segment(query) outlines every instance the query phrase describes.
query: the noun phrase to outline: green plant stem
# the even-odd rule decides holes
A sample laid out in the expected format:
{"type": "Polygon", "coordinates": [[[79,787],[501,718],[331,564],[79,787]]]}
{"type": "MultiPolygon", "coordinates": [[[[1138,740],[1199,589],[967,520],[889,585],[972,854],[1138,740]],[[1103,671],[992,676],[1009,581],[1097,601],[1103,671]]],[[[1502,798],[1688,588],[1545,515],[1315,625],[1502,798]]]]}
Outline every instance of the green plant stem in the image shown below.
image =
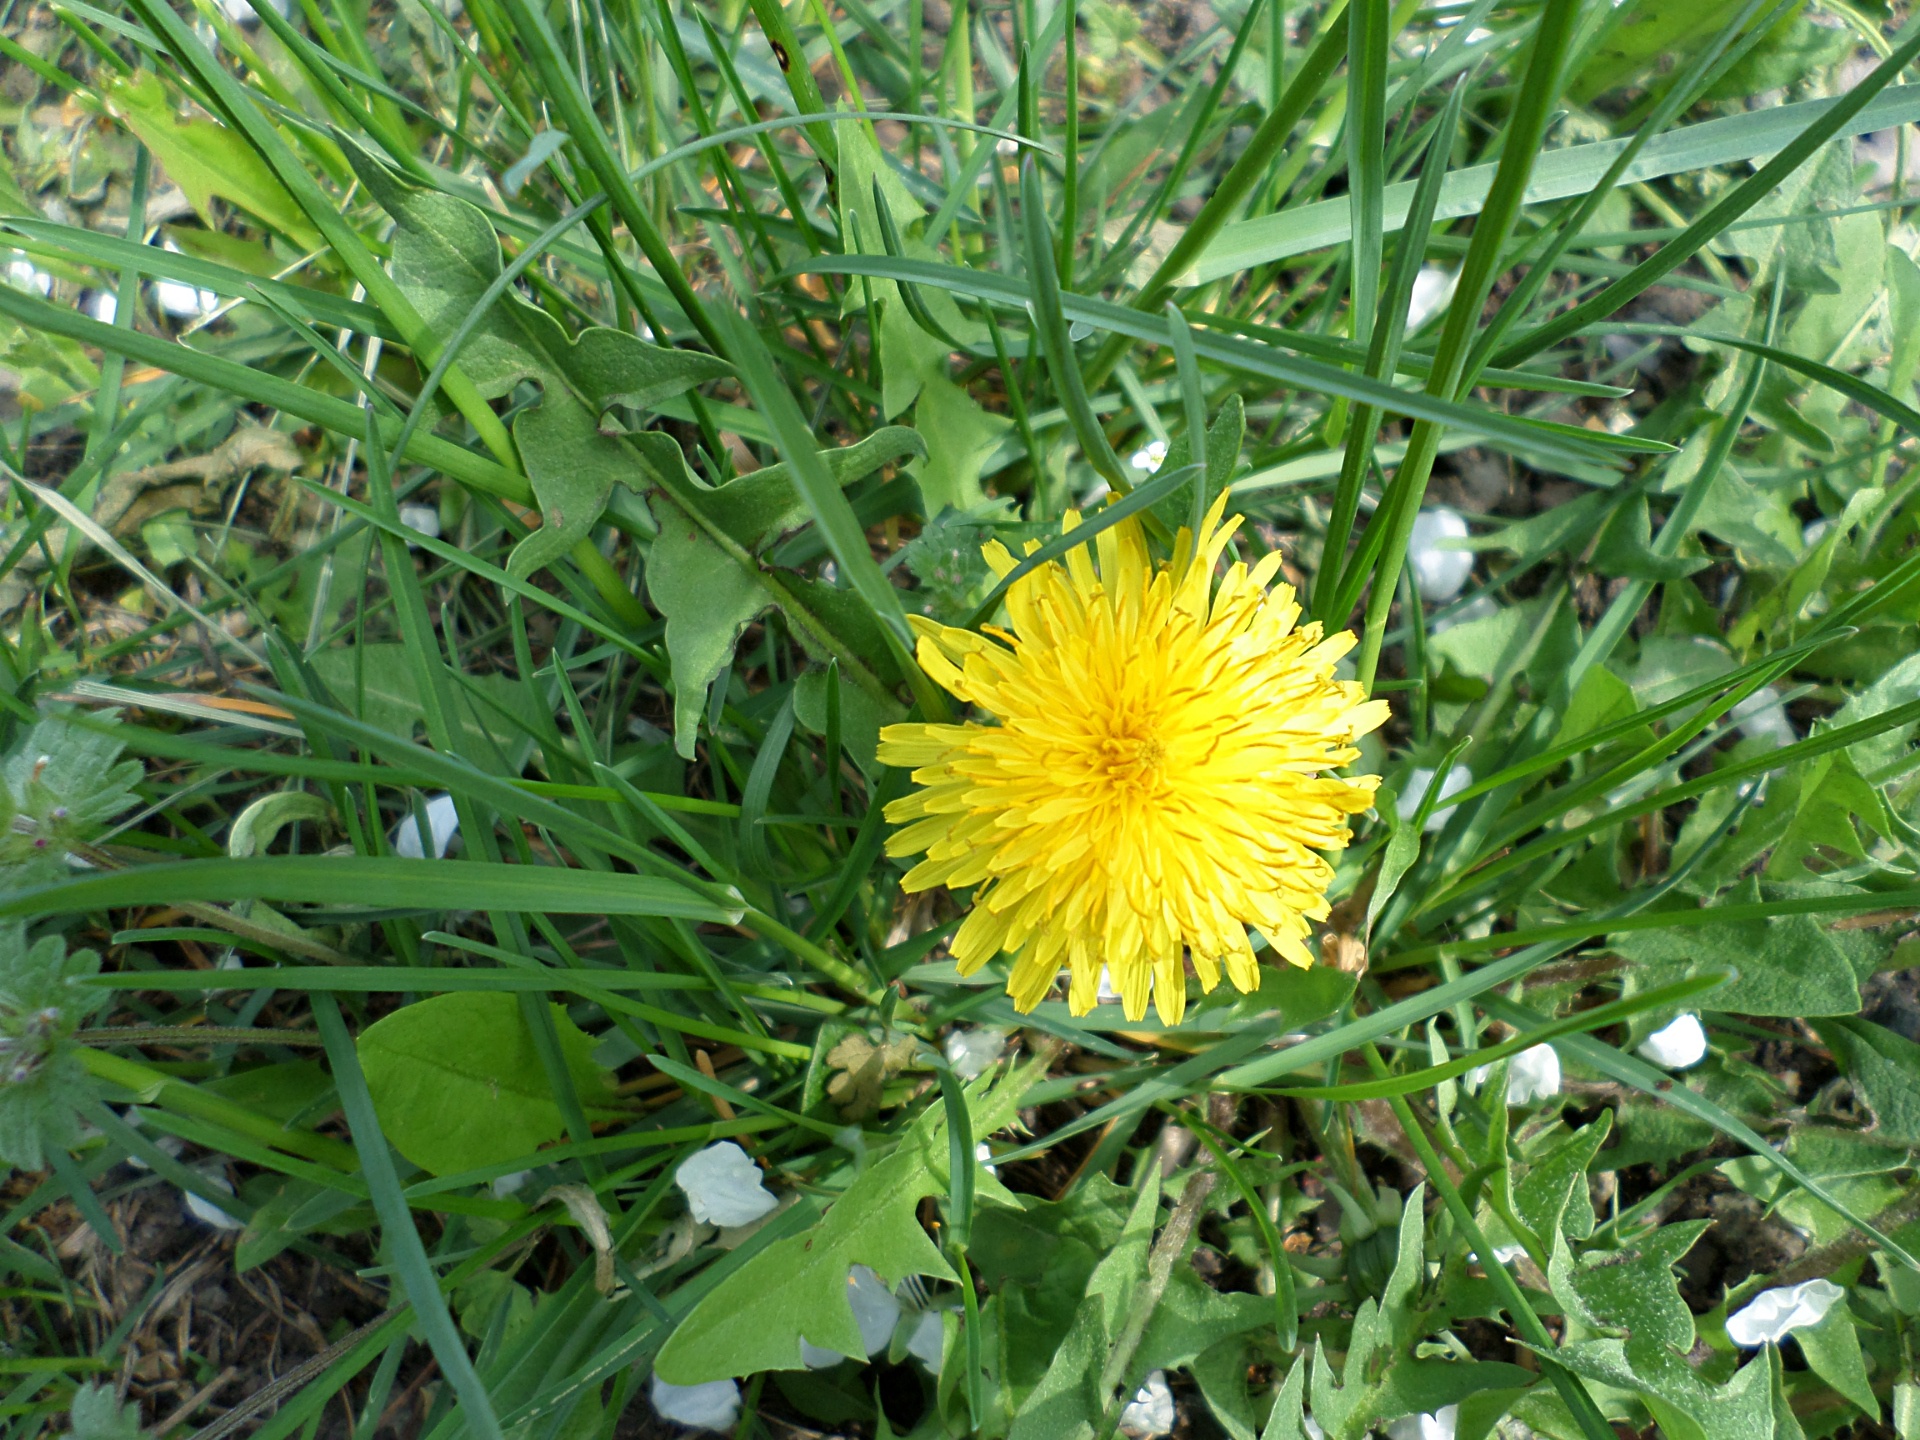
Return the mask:
{"type": "Polygon", "coordinates": [[[141,1096],[143,1103],[153,1103],[188,1117],[217,1123],[268,1146],[351,1174],[360,1168],[354,1147],[311,1132],[284,1127],[233,1101],[139,1063],[99,1049],[83,1048],[78,1053],[89,1074],[141,1096]]]}
{"type": "MultiPolygon", "coordinates": [[[[1527,183],[1550,120],[1564,58],[1579,12],[1578,0],[1546,0],[1537,25],[1531,57],[1505,137],[1501,160],[1461,271],[1426,390],[1437,398],[1455,400],[1478,319],[1500,268],[1504,251],[1520,212],[1527,183]]],[[[1373,573],[1356,672],[1362,685],[1371,688],[1412,529],[1439,447],[1442,427],[1423,420],[1414,427],[1404,459],[1372,525],[1386,525],[1385,541],[1373,573]]]]}

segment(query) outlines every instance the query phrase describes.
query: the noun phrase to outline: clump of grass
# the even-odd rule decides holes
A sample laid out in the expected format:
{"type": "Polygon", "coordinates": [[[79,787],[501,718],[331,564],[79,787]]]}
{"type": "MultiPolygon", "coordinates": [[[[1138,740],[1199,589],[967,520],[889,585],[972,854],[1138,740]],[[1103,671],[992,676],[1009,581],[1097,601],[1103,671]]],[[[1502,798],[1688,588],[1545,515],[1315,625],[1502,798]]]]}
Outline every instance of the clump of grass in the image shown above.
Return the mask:
{"type": "MultiPolygon", "coordinates": [[[[1,316],[12,388],[0,573],[0,1154],[8,1163],[6,1434],[627,1435],[687,1424],[747,1436],[1467,1435],[1906,1435],[1914,1409],[1920,1038],[1915,995],[1915,384],[1920,290],[1906,186],[1912,29],[1851,8],[1441,5],[815,3],[182,7],[130,0],[9,15],[1,316]],[[1007,987],[1012,959],[958,936],[980,888],[908,886],[886,813],[914,784],[880,757],[883,726],[989,720],[914,641],[937,621],[953,657],[1019,628],[1026,578],[1123,544],[1161,565],[1220,501],[1243,518],[1228,549],[1358,646],[1324,682],[1387,703],[1344,774],[1381,781],[1343,848],[1320,836],[1327,909],[1154,1020],[1124,956],[1079,943],[1077,988],[1007,987]],[[249,1321],[195,1319],[173,1274],[219,1275],[249,1321]]],[[[1257,851],[1270,821],[1226,797],[1209,820],[1257,851]]],[[[1241,695],[1247,725],[1285,726],[1297,696],[1241,695]]],[[[1166,987],[1222,957],[1171,949],[1166,987]]]]}

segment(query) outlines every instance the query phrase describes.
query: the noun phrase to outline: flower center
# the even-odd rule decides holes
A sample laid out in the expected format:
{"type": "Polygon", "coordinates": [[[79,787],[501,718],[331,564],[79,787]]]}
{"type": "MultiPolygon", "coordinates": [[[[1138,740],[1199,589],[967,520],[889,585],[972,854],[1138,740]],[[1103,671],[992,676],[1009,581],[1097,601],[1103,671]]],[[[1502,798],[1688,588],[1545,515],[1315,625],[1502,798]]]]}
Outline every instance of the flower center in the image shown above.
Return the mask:
{"type": "Polygon", "coordinates": [[[1112,734],[1099,741],[1097,762],[1106,781],[1117,789],[1150,792],[1158,786],[1161,766],[1166,754],[1165,747],[1155,734],[1112,734]]]}

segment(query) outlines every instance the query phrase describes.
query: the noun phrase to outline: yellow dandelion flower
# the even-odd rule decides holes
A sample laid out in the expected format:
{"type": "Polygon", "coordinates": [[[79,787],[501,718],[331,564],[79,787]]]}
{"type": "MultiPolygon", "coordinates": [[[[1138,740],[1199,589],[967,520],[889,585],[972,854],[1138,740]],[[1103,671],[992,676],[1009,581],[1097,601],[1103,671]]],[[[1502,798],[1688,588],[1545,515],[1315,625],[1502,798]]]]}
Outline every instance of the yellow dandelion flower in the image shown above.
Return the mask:
{"type": "MultiPolygon", "coordinates": [[[[912,771],[920,789],[888,806],[890,856],[926,855],[904,878],[904,889],[981,887],[950,948],[964,975],[1002,951],[1015,955],[1008,990],[1019,1010],[1031,1010],[1067,965],[1073,1014],[1091,1010],[1106,965],[1131,1020],[1143,1019],[1150,994],[1163,1022],[1179,1023],[1187,1001],[1187,959],[1209,992],[1224,972],[1241,992],[1259,988],[1249,926],[1291,963],[1310,966],[1309,920],[1326,918],[1332,868],[1321,853],[1346,845],[1349,817],[1370,807],[1378,777],[1344,778],[1328,774],[1358,757],[1352,741],[1383,724],[1389,710],[1332,671],[1356,639],[1304,624],[1291,586],[1269,587],[1281,562],[1277,553],[1211,578],[1240,518],[1222,519],[1224,496],[1196,536],[1182,528],[1171,566],[1153,567],[1138,523],[1128,518],[1014,584],[1006,599],[1014,634],[989,626],[987,637],[914,617],[919,663],[936,683],[999,723],[899,724],[881,730],[880,760],[912,771]]],[[[983,551],[1003,578],[1017,562],[997,540],[983,551]]]]}

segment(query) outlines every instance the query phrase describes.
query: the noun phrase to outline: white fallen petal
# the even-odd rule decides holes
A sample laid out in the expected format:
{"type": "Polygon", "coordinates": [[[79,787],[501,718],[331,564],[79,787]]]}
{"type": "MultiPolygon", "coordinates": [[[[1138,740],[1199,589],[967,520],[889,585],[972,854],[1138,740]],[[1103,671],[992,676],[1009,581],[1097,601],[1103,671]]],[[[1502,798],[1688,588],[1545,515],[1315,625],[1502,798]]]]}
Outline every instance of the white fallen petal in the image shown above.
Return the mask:
{"type": "Polygon", "coordinates": [[[1794,743],[1799,738],[1776,689],[1764,686],[1730,708],[1730,717],[1747,738],[1768,740],[1777,747],[1794,743]]]}
{"type": "Polygon", "coordinates": [[[1559,1094],[1561,1086],[1561,1065],[1557,1053],[1551,1045],[1536,1045],[1514,1056],[1509,1066],[1506,1098],[1509,1105],[1523,1105],[1537,1099],[1547,1099],[1559,1094]]]}
{"type": "Polygon", "coordinates": [[[87,308],[93,319],[103,324],[113,324],[117,314],[117,299],[114,293],[104,291],[100,291],[93,294],[88,303],[87,308]]]}
{"type": "Polygon", "coordinates": [[[1814,1279],[1796,1285],[1763,1291],[1726,1322],[1727,1336],[1738,1346],[1749,1348],[1779,1341],[1792,1331],[1818,1324],[1845,1292],[1838,1286],[1825,1279],[1814,1279]]]}
{"type": "MultiPolygon", "coordinates": [[[[1434,781],[1436,771],[1427,767],[1415,767],[1409,773],[1396,805],[1397,814],[1402,821],[1410,821],[1418,811],[1434,781]]],[[[1475,781],[1471,769],[1455,763],[1440,786],[1439,800],[1443,801],[1469,787],[1475,781]]],[[[1437,804],[1422,827],[1424,832],[1435,833],[1443,829],[1456,806],[1442,803],[1437,804]]]]}
{"type": "Polygon", "coordinates": [[[1163,440],[1155,439],[1148,442],[1128,459],[1132,468],[1151,474],[1155,472],[1163,465],[1168,449],[1168,443],[1163,440]]]}
{"type": "Polygon", "coordinates": [[[1705,1056],[1708,1046],[1707,1036],[1697,1015],[1686,1012],[1646,1039],[1638,1048],[1640,1054],[1655,1064],[1672,1069],[1684,1069],[1696,1064],[1705,1056]]]}
{"type": "Polygon", "coordinates": [[[959,1078],[969,1082],[979,1078],[1001,1057],[1007,1046],[1007,1032],[986,1028],[963,1030],[956,1028],[944,1038],[943,1051],[948,1063],[959,1078]]]}
{"type": "Polygon", "coordinates": [[[1429,604],[1443,604],[1457,597],[1472,572],[1475,558],[1471,551],[1439,548],[1441,542],[1466,539],[1470,533],[1466,520],[1459,513],[1444,507],[1427,507],[1418,512],[1412,529],[1407,556],[1422,600],[1429,604]]]}
{"type": "MultiPolygon", "coordinates": [[[[245,1229],[245,1222],[193,1192],[182,1190],[182,1196],[186,1210],[194,1219],[216,1230],[231,1231],[245,1229]]],[[[196,1171],[215,1190],[228,1195],[233,1193],[232,1185],[224,1176],[214,1171],[196,1171]]]]}
{"type": "Polygon", "coordinates": [[[531,1170],[521,1170],[498,1177],[490,1183],[490,1190],[495,1199],[505,1199],[516,1193],[526,1185],[532,1174],[531,1170]]]}
{"type": "Polygon", "coordinates": [[[52,276],[41,270],[23,256],[7,263],[5,272],[8,283],[14,287],[45,297],[50,294],[52,287],[52,276]]]}
{"type": "Polygon", "coordinates": [[[1100,972],[1096,1002],[1101,1004],[1118,1003],[1122,998],[1119,992],[1113,987],[1109,969],[1103,965],[1100,972]]]}
{"type": "Polygon", "coordinates": [[[1176,1419],[1175,1403],[1164,1370],[1154,1370],[1132,1400],[1123,1410],[1119,1422],[1119,1430],[1135,1440],[1147,1440],[1172,1433],[1176,1419]]]}
{"type": "MultiPolygon", "coordinates": [[[[433,858],[444,858],[451,842],[458,833],[459,821],[456,805],[450,794],[443,793],[429,798],[424,807],[431,835],[433,858]]],[[[390,842],[395,855],[402,858],[419,859],[425,857],[425,849],[416,817],[409,812],[394,829],[390,842]]]]}
{"type": "Polygon", "coordinates": [[[1417,273],[1410,291],[1407,320],[1407,330],[1409,335],[1447,306],[1457,285],[1457,274],[1435,266],[1425,266],[1417,273]]]}
{"type": "Polygon", "coordinates": [[[1390,1423],[1386,1429],[1390,1440],[1454,1440],[1457,1428],[1459,1408],[1457,1404],[1442,1407],[1436,1412],[1402,1417],[1390,1423]]]}
{"type": "Polygon", "coordinates": [[[906,1342],[907,1352],[920,1361],[927,1370],[937,1377],[941,1371],[944,1353],[944,1329],[941,1313],[937,1311],[925,1311],[919,1318],[906,1342]]]}
{"type": "Polygon", "coordinates": [[[881,1277],[868,1266],[856,1264],[851,1269],[848,1279],[848,1299],[861,1334],[866,1356],[870,1357],[887,1348],[902,1313],[901,1303],[881,1277]]]}
{"type": "Polygon", "coordinates": [[[219,298],[216,292],[169,280],[154,281],[155,302],[164,313],[178,318],[199,319],[218,307],[219,298]]]}
{"type": "Polygon", "coordinates": [[[441,534],[439,511],[435,506],[420,504],[408,504],[398,507],[398,518],[405,527],[429,538],[439,538],[441,534]]]}
{"type": "Polygon", "coordinates": [[[737,1381],[726,1379],[689,1386],[674,1385],[655,1375],[651,1385],[651,1400],[657,1415],[668,1421],[701,1429],[730,1430],[738,1418],[741,1396],[737,1381]]]}
{"type": "Polygon", "coordinates": [[[989,1145],[985,1142],[977,1142],[975,1148],[975,1157],[989,1173],[997,1178],[997,1167],[992,1163],[993,1153],[989,1145]]]}
{"type": "Polygon", "coordinates": [[[762,1172],[738,1145],[732,1142],[719,1142],[693,1155],[678,1168],[674,1180],[687,1196],[693,1219],[727,1228],[745,1225],[764,1216],[777,1206],[776,1198],[762,1184],[762,1172]]]}

